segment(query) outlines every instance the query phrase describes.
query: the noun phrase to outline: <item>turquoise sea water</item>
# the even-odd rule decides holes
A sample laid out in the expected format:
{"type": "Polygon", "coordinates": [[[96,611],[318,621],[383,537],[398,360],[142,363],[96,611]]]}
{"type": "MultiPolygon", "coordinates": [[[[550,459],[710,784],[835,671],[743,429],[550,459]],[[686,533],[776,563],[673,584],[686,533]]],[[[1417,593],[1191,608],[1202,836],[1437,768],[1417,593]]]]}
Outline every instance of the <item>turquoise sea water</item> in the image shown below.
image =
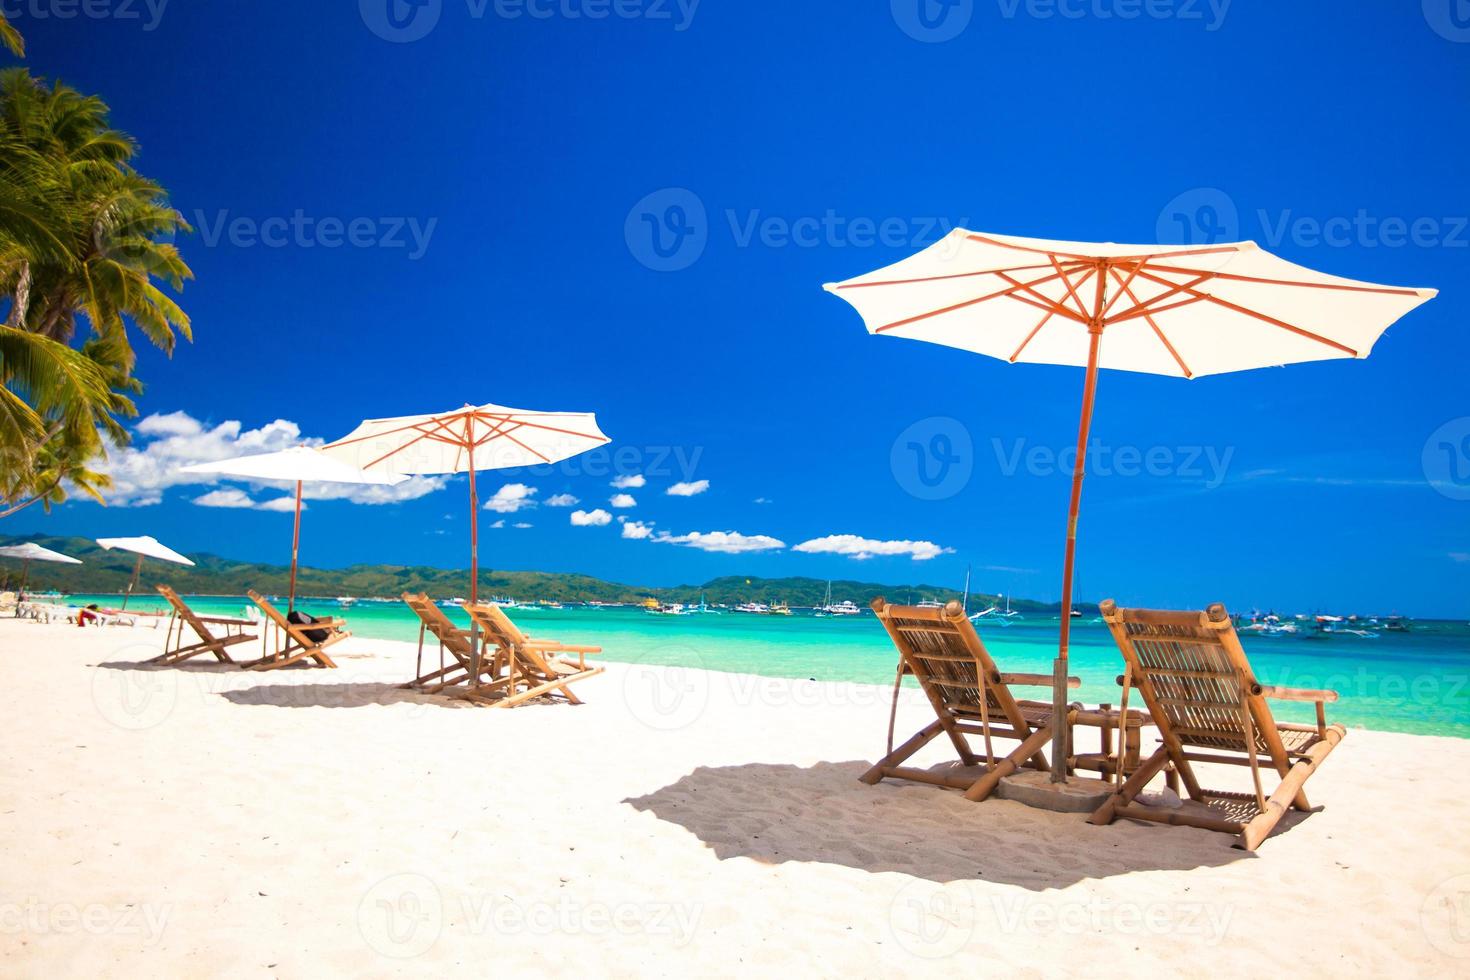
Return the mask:
{"type": "MultiPolygon", "coordinates": [[[[530,635],[603,646],[605,660],[695,667],[776,677],[891,684],[897,655],[875,617],[818,618],[799,612],[789,618],[730,613],[718,615],[654,616],[637,609],[568,607],[560,610],[515,611],[514,617],[530,635]]],[[[1463,623],[1418,622],[1410,633],[1381,632],[1377,638],[1335,637],[1322,639],[1242,637],[1260,682],[1289,686],[1338,690],[1343,700],[1329,707],[1329,720],[1380,730],[1470,737],[1470,627],[1463,623]]],[[[1084,681],[1074,698],[1089,703],[1118,702],[1121,660],[1104,625],[1080,619],[1074,623],[1070,672],[1084,681]]],[[[1003,671],[1049,673],[1056,648],[1058,621],[1032,618],[1007,628],[981,624],[980,633],[1003,671]]],[[[360,602],[344,611],[332,600],[304,600],[299,607],[315,615],[342,615],[356,636],[414,642],[418,637],[418,619],[400,603],[360,602]]],[[[201,613],[240,615],[250,603],[243,597],[190,597],[188,601],[201,613]]],[[[1278,702],[1272,707],[1282,720],[1312,721],[1313,706],[1278,702]]],[[[161,599],[134,597],[129,609],[167,611],[161,599]]],[[[69,601],[116,607],[117,596],[76,596],[69,601]]],[[[463,611],[449,608],[448,615],[468,625],[463,611]]]]}

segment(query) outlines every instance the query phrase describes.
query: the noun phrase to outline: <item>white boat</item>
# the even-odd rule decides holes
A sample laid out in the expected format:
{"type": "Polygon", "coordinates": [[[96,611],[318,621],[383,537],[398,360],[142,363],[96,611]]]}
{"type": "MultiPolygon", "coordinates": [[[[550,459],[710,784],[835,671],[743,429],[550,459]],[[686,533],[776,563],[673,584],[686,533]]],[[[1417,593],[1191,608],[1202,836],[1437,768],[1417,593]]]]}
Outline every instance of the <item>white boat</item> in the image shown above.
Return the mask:
{"type": "Polygon", "coordinates": [[[684,604],[678,603],[666,603],[660,605],[656,608],[649,608],[645,611],[652,615],[670,615],[674,616],[687,615],[688,611],[684,604]]]}
{"type": "Polygon", "coordinates": [[[718,615],[722,614],[717,610],[713,609],[708,606],[705,593],[701,593],[700,603],[696,606],[689,606],[684,609],[686,614],[718,615]]]}
{"type": "Polygon", "coordinates": [[[348,608],[354,605],[358,601],[355,597],[347,596],[339,596],[336,600],[339,606],[344,608],[348,608]]]}
{"type": "Polygon", "coordinates": [[[846,600],[827,606],[824,611],[832,615],[861,615],[862,609],[850,600],[846,600]]]}
{"type": "Polygon", "coordinates": [[[441,600],[439,604],[442,607],[451,608],[465,606],[466,600],[462,597],[454,597],[449,599],[441,600]]]}
{"type": "Polygon", "coordinates": [[[740,604],[735,607],[736,612],[765,615],[770,613],[770,607],[762,603],[750,602],[740,604]]]}
{"type": "Polygon", "coordinates": [[[927,609],[943,609],[946,603],[933,599],[926,599],[916,604],[916,608],[927,609]]]}

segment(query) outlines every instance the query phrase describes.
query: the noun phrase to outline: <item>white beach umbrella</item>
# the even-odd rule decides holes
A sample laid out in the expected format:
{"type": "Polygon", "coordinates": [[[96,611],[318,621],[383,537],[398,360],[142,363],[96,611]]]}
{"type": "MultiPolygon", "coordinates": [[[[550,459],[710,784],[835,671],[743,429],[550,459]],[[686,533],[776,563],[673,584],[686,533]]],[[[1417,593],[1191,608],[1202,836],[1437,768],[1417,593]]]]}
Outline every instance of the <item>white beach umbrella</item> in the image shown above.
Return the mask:
{"type": "Polygon", "coordinates": [[[125,609],[138,580],[144,558],[150,558],[192,567],[195,563],[191,560],[167,547],[150,536],[96,539],[96,543],[107,550],[125,550],[138,555],[133,573],[121,609],[125,609]]]}
{"type": "MultiPolygon", "coordinates": [[[[555,463],[610,442],[591,413],[545,412],[487,404],[436,414],[366,420],[346,436],[324,447],[322,451],[366,472],[403,475],[469,474],[471,546],[470,599],[477,602],[478,534],[476,472],[555,463]]],[[[472,647],[476,660],[473,684],[479,683],[477,629],[472,623],[472,647]]]]}
{"type": "Polygon", "coordinates": [[[253,480],[295,482],[295,511],[292,542],[288,611],[294,608],[298,567],[303,489],[305,483],[373,485],[394,485],[406,481],[408,476],[366,472],[340,459],[310,447],[301,446],[274,453],[251,455],[181,467],[180,472],[196,474],[212,474],[253,480]]]}
{"type": "MultiPolygon", "coordinates": [[[[1086,366],[1086,372],[1064,556],[1061,628],[1057,671],[1054,759],[1065,759],[1065,679],[1070,630],[1074,552],[1085,457],[1099,368],[1190,378],[1315,360],[1367,357],[1385,329],[1436,294],[1436,290],[1389,287],[1327,275],[1287,261],[1246,242],[1201,246],[1129,245],[1042,240],[956,230],[937,244],[881,270],[824,287],[857,309],[870,333],[928,341],[1015,362],[1086,366]]],[[[1054,765],[1053,779],[1062,779],[1063,766],[1054,765]]]]}
{"type": "Polygon", "coordinates": [[[18,591],[23,593],[27,581],[30,562],[37,561],[66,564],[83,564],[81,560],[46,548],[32,542],[27,542],[17,545],[0,547],[0,557],[16,559],[23,561],[21,582],[18,591]]]}

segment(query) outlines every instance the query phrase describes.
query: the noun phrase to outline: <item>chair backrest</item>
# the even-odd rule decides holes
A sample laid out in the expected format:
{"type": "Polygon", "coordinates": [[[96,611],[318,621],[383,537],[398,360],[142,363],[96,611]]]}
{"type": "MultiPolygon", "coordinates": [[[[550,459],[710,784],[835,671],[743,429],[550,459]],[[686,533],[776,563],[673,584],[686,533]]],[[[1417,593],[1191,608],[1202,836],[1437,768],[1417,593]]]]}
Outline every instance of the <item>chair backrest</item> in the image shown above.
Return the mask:
{"type": "Polygon", "coordinates": [[[487,635],[490,642],[507,649],[525,647],[529,639],[496,603],[484,603],[472,606],[468,605],[464,608],[487,635]]]}
{"type": "Polygon", "coordinates": [[[470,653],[466,631],[459,627],[424,593],[417,594],[403,593],[401,598],[419,617],[427,630],[448,648],[455,652],[470,653]]]}
{"type": "Polygon", "coordinates": [[[1213,604],[1202,612],[1118,608],[1111,599],[1101,604],[1101,610],[1128,667],[1128,681],[1139,690],[1166,741],[1173,739],[1179,745],[1262,756],[1285,761],[1285,751],[1273,717],[1257,683],[1228,613],[1222,604],[1213,604]]]}
{"type": "Polygon", "coordinates": [[[251,589],[247,594],[256,605],[280,628],[284,630],[299,643],[306,647],[315,647],[325,640],[317,640],[308,635],[307,631],[327,633],[327,630],[315,630],[308,624],[296,624],[291,622],[261,595],[251,589]]]}
{"type": "Polygon", "coordinates": [[[904,663],[915,676],[938,711],[946,710],[970,718],[990,717],[1007,719],[1019,730],[1025,730],[1027,726],[1019,706],[959,602],[952,601],[942,608],[889,605],[881,597],[873,601],[872,607],[889,634],[904,663]],[[982,700],[982,670],[984,679],[982,700]]]}
{"type": "Polygon", "coordinates": [[[212,640],[213,636],[195,612],[186,604],[182,600],[170,586],[159,584],[155,588],[166,600],[178,616],[182,619],[204,640],[212,640]]]}

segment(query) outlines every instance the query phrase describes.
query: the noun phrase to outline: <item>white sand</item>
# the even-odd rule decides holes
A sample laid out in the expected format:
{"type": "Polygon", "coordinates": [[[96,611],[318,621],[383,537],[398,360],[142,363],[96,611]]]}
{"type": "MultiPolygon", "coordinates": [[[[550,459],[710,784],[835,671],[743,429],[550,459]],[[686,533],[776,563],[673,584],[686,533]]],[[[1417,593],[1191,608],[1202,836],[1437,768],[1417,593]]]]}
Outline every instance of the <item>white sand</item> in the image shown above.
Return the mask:
{"type": "MultiPolygon", "coordinates": [[[[892,781],[870,788],[856,779],[884,746],[888,692],[875,686],[802,683],[618,663],[579,688],[587,703],[488,711],[395,690],[412,672],[412,646],[355,639],[344,645],[340,670],[132,669],[162,643],[161,631],[50,626],[0,620],[0,718],[4,718],[0,789],[0,973],[8,977],[521,975],[562,970],[599,975],[709,976],[790,971],[792,975],[1169,975],[1176,971],[1290,976],[1464,974],[1470,961],[1469,741],[1353,731],[1307,790],[1324,811],[1294,818],[1254,856],[1232,848],[1230,836],[1123,822],[1104,828],[1004,801],[969,804],[956,792],[892,781]]],[[[926,723],[924,706],[907,697],[900,713],[900,739],[926,723]]],[[[916,763],[948,762],[938,741],[916,763]]]]}

